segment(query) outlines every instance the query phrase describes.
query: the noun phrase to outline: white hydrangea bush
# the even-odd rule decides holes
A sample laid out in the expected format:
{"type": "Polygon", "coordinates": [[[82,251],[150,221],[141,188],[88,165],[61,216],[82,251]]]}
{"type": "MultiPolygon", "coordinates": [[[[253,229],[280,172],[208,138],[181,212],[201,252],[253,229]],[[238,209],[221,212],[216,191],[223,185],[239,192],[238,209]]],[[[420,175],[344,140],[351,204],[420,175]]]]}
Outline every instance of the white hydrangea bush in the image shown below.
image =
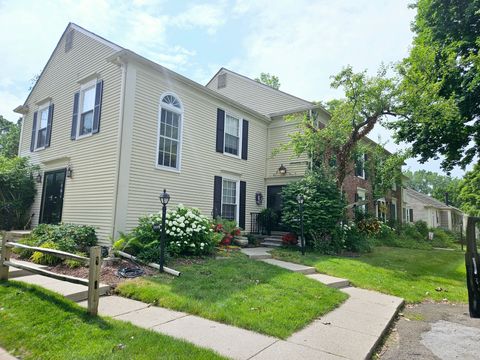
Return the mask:
{"type": "MultiPolygon", "coordinates": [[[[184,207],[181,203],[176,209],[167,211],[166,220],[167,249],[170,255],[204,255],[212,253],[216,245],[218,245],[218,237],[213,232],[212,223],[209,218],[201,214],[197,208],[184,207]]],[[[152,226],[156,224],[161,224],[161,212],[148,215],[149,222],[152,226]]]]}

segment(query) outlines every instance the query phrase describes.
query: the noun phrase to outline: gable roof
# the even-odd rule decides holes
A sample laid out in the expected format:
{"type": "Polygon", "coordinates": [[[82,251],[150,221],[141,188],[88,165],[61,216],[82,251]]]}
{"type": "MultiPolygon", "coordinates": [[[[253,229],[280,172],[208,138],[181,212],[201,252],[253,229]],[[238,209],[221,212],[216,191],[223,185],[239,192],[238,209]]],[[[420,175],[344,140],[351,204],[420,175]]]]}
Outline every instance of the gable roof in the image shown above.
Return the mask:
{"type": "Polygon", "coordinates": [[[223,94],[270,117],[290,113],[316,108],[328,113],[322,106],[266,85],[241,74],[235,72],[222,66],[206,85],[206,87],[223,94]],[[227,79],[227,86],[218,90],[213,82],[218,76],[224,73],[228,74],[233,77],[236,86],[229,88],[227,79]]]}
{"type": "Polygon", "coordinates": [[[445,209],[457,209],[453,207],[448,205],[430,196],[421,193],[417,191],[410,188],[406,188],[406,191],[408,195],[420,201],[421,202],[426,206],[445,209]]]}
{"type": "Polygon", "coordinates": [[[118,51],[122,49],[120,46],[100,36],[89,31],[74,23],[69,22],[67,26],[62,34],[59,39],[47,62],[43,68],[37,80],[31,89],[23,105],[17,107],[13,110],[18,113],[22,113],[25,111],[25,107],[31,95],[35,89],[40,79],[49,65],[63,38],[69,30],[75,30],[94,39],[103,44],[112,48],[112,50],[118,51]]]}
{"type": "Polygon", "coordinates": [[[70,22],[62,34],[40,75],[36,83],[32,88],[23,106],[19,106],[15,109],[18,113],[24,111],[27,103],[37,84],[48,65],[66,33],[71,29],[75,30],[101,43],[110,47],[115,51],[107,60],[113,62],[117,61],[123,57],[135,60],[150,67],[155,70],[166,73],[170,76],[192,87],[241,110],[265,121],[269,122],[271,120],[264,115],[232,99],[210,89],[205,86],[171,70],[142,56],[132,51],[118,45],[82,27],[74,23],[70,22]]]}

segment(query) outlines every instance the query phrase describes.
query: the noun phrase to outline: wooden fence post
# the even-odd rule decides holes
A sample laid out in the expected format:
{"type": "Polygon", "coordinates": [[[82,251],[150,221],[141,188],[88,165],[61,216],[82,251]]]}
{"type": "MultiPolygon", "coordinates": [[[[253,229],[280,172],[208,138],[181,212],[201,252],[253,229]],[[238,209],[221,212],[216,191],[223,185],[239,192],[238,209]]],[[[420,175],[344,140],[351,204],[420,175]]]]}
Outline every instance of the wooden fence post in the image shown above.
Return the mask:
{"type": "Polygon", "coordinates": [[[3,233],[2,242],[1,254],[0,263],[0,280],[8,280],[9,266],[4,265],[4,261],[10,261],[11,249],[6,246],[8,239],[6,232],[3,233]]]}
{"type": "Polygon", "coordinates": [[[89,272],[88,291],[88,313],[91,315],[97,315],[98,311],[99,297],[99,289],[101,266],[101,247],[95,246],[90,248],[89,272]]]}

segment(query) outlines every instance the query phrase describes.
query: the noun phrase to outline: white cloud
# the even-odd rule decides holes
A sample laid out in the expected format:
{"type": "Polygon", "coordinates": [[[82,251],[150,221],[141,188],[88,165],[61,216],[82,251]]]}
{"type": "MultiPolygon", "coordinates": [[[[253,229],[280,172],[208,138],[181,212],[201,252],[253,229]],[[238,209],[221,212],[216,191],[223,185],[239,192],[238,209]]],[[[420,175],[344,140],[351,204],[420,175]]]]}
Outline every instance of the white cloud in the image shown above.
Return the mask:
{"type": "Polygon", "coordinates": [[[14,113],[13,110],[15,108],[19,105],[23,104],[25,98],[21,98],[16,96],[10,92],[0,90],[0,115],[1,115],[8,120],[14,122],[21,117],[21,115],[14,113]]]}
{"type": "Polygon", "coordinates": [[[182,13],[172,18],[172,23],[181,28],[189,29],[194,27],[205,28],[209,34],[214,34],[220,26],[225,23],[226,15],[224,11],[225,5],[222,1],[214,4],[200,4],[192,6],[182,13]]]}

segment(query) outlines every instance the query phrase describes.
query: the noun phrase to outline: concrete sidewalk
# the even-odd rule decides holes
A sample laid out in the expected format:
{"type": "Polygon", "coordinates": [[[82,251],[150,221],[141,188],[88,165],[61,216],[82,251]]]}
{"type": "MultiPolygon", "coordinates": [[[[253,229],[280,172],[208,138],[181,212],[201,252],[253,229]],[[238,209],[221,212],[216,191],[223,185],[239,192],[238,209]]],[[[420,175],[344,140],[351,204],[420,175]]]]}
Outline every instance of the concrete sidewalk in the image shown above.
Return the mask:
{"type": "Polygon", "coordinates": [[[10,354],[5,350],[2,348],[0,348],[0,360],[17,360],[17,358],[10,354]]]}
{"type": "MultiPolygon", "coordinates": [[[[277,360],[349,359],[353,360],[369,358],[376,345],[390,324],[399,308],[403,303],[402,299],[372,291],[350,287],[347,280],[319,274],[311,274],[306,276],[329,286],[335,287],[348,294],[349,298],[338,308],[313,322],[287,339],[283,340],[185,313],[154,306],[130,299],[117,296],[104,296],[99,301],[99,314],[130,322],[134,325],[185,340],[199,346],[211,349],[229,358],[245,360],[249,359],[258,360],[272,359],[277,360]]],[[[65,295],[69,292],[68,288],[71,284],[50,278],[44,279],[38,275],[15,278],[15,280],[38,284],[65,295]]],[[[311,270],[294,263],[269,261],[273,265],[283,267],[293,271],[310,273],[311,270]]],[[[265,260],[268,256],[268,249],[257,249],[249,253],[255,258],[265,260]]],[[[80,301],[80,305],[86,307],[86,301],[80,301]]],[[[72,289],[74,293],[78,293],[77,289],[72,289]]]]}

